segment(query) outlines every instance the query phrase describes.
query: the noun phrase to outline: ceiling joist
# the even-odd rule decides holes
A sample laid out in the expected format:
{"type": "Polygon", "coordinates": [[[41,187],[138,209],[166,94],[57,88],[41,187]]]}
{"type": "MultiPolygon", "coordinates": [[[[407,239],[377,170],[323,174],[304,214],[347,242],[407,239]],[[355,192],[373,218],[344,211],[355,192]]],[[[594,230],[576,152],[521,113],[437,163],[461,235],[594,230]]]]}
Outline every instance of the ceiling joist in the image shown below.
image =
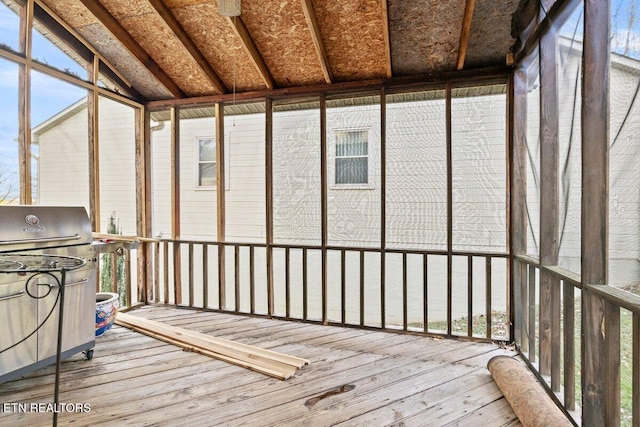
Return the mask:
{"type": "Polygon", "coordinates": [[[457,66],[456,70],[462,70],[464,67],[465,58],[468,45],[469,36],[472,22],[475,0],[467,0],[466,3],[464,18],[462,27],[461,31],[459,48],[458,53],[457,66]]]}
{"type": "Polygon", "coordinates": [[[98,2],[94,0],[79,0],[97,19],[135,58],[175,97],[180,98],[185,96],[180,88],[133,38],[105,8],[98,2]]]}
{"type": "Polygon", "coordinates": [[[322,40],[318,24],[311,0],[301,0],[301,5],[310,31],[311,37],[313,42],[322,68],[326,83],[333,83],[333,77],[326,49],[322,40]]]}
{"type": "Polygon", "coordinates": [[[200,51],[169,9],[162,0],[148,0],[150,4],[157,12],[184,47],[189,53],[193,59],[209,80],[219,92],[224,93],[229,91],[218,75],[213,69],[201,51],[200,51]]]}
{"type": "Polygon", "coordinates": [[[241,18],[239,17],[226,17],[226,19],[232,27],[237,35],[240,39],[243,47],[251,59],[259,73],[261,78],[268,89],[273,89],[276,87],[275,82],[268,68],[241,18]]]}

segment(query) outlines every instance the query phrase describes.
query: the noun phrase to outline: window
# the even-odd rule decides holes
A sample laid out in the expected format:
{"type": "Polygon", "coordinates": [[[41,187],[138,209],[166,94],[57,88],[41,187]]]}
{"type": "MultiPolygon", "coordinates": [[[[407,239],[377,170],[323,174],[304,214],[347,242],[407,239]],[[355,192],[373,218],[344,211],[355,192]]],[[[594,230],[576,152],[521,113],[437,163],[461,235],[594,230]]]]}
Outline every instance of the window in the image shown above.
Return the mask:
{"type": "Polygon", "coordinates": [[[369,184],[369,134],[368,130],[349,130],[347,131],[336,131],[335,160],[335,185],[354,184],[369,184]]]}
{"type": "Polygon", "coordinates": [[[212,187],[216,185],[216,175],[217,171],[216,162],[216,147],[214,138],[198,138],[197,142],[198,144],[198,154],[197,177],[197,187],[212,187]]]}

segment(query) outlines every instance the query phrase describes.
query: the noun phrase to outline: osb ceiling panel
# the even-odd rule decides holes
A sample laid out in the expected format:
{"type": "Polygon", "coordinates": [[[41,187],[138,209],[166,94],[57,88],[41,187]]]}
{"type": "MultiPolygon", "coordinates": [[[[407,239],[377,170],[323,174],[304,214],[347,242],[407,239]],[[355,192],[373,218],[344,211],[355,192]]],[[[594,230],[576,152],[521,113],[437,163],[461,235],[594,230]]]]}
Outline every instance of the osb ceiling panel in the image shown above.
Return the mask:
{"type": "Polygon", "coordinates": [[[120,24],[149,55],[183,91],[188,96],[196,96],[217,93],[215,88],[179,40],[166,24],[160,16],[146,0],[100,0],[104,7],[117,19],[120,24]]]}
{"type": "Polygon", "coordinates": [[[511,17],[518,5],[519,0],[476,0],[465,62],[465,68],[486,66],[505,63],[507,54],[514,41],[510,34],[511,17]]]}
{"type": "MultiPolygon", "coordinates": [[[[207,74],[211,69],[226,86],[227,93],[266,90],[265,81],[229,18],[221,16],[218,11],[218,0],[162,0],[198,52],[192,55],[161,15],[155,9],[151,0],[97,0],[144,51],[163,72],[136,59],[79,0],[41,0],[69,26],[83,37],[123,75],[146,100],[157,100],[175,97],[161,83],[166,75],[188,96],[215,95],[219,93],[207,74]],[[202,56],[208,64],[204,71],[198,63],[202,56]]],[[[413,76],[456,70],[466,0],[315,0],[310,0],[334,83],[373,80],[387,77],[387,46],[385,24],[389,30],[392,77],[413,76]],[[384,22],[386,1],[388,22],[384,22]]],[[[248,32],[250,46],[255,46],[277,88],[325,84],[325,78],[311,32],[303,11],[302,0],[243,0],[240,19],[248,32]]],[[[476,0],[464,65],[465,69],[505,64],[505,56],[513,42],[510,33],[511,16],[519,0],[476,0]]]]}
{"type": "Polygon", "coordinates": [[[242,19],[245,24],[273,77],[278,87],[284,87],[317,84],[324,83],[324,76],[322,70],[305,17],[300,0],[270,0],[266,1],[246,1],[242,3],[242,19]]]}
{"type": "Polygon", "coordinates": [[[129,52],[118,42],[114,38],[82,4],[76,0],[43,0],[44,4],[54,11],[60,18],[73,28],[90,44],[127,78],[134,88],[143,96],[148,99],[162,99],[171,98],[171,93],[159,83],[145,67],[133,58],[129,52]]]}
{"type": "Polygon", "coordinates": [[[383,17],[382,0],[313,0],[313,6],[317,19],[321,35],[327,51],[328,59],[336,81],[362,80],[386,77],[386,61],[383,25],[383,17]]]}
{"type": "MultiPolygon", "coordinates": [[[[210,1],[204,4],[197,4],[171,9],[173,14],[196,45],[209,62],[229,90],[233,90],[234,82],[237,91],[247,91],[265,89],[264,84],[256,68],[251,62],[242,45],[240,40],[235,33],[230,23],[218,13],[218,5],[210,1]]],[[[176,0],[175,3],[181,3],[176,0]]]]}
{"type": "Polygon", "coordinates": [[[446,1],[418,0],[411,1],[401,0],[388,0],[388,8],[392,58],[392,68],[394,76],[403,76],[455,69],[457,62],[461,29],[464,17],[465,0],[450,0],[446,1]]]}

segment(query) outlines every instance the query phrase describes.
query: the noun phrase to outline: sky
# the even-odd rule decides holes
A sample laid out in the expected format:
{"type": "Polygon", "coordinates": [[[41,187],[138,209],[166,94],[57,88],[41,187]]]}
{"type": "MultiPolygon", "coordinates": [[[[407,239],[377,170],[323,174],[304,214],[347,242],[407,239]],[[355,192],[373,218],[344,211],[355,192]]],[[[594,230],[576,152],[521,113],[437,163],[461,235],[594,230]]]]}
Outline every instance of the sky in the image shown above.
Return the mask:
{"type": "MultiPolygon", "coordinates": [[[[18,134],[18,65],[7,60],[0,58],[0,173],[11,174],[17,183],[17,173],[18,155],[16,139],[18,134]]],[[[33,72],[32,77],[32,103],[31,108],[32,114],[31,121],[33,128],[58,112],[71,105],[86,95],[86,91],[69,84],[58,81],[41,73],[33,72]]],[[[62,69],[68,69],[79,74],[83,71],[81,67],[63,53],[56,47],[38,33],[34,32],[32,45],[33,57],[62,69]]],[[[8,46],[18,51],[19,17],[0,1],[0,43],[8,46]]]]}
{"type": "MultiPolygon", "coordinates": [[[[0,58],[0,172],[16,174],[18,159],[17,149],[18,119],[17,103],[18,93],[18,65],[0,58]]],[[[32,76],[32,87],[31,122],[34,127],[85,96],[86,92],[72,85],[57,81],[50,77],[34,72],[32,76]]],[[[640,60],[640,0],[612,0],[611,12],[612,16],[611,24],[612,30],[612,50],[640,60]]],[[[32,49],[34,58],[63,70],[67,69],[82,75],[83,69],[42,36],[34,32],[32,49]]],[[[18,51],[19,17],[0,1],[0,44],[8,46],[14,50],[18,51]]],[[[575,28],[581,26],[582,14],[577,12],[563,28],[563,35],[572,36],[575,28]]],[[[581,30],[577,30],[576,39],[582,39],[581,30]]]]}

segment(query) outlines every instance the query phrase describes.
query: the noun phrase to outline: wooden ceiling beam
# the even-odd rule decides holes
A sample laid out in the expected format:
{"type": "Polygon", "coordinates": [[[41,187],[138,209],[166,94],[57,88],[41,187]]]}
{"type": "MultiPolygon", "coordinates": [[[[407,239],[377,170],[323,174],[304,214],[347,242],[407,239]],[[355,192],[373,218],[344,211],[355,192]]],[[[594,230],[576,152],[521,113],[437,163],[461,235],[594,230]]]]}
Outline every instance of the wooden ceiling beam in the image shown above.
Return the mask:
{"type": "Polygon", "coordinates": [[[269,89],[273,89],[276,87],[275,82],[268,68],[249,33],[245,25],[240,17],[226,17],[226,19],[232,27],[242,43],[244,49],[251,59],[254,65],[258,71],[265,85],[269,89]]]}
{"type": "Polygon", "coordinates": [[[158,111],[172,107],[178,107],[182,108],[208,106],[218,103],[222,103],[263,101],[265,97],[270,97],[274,100],[315,97],[321,94],[336,96],[346,95],[353,96],[360,94],[378,95],[382,86],[387,87],[387,93],[430,90],[434,88],[442,90],[446,82],[450,81],[454,87],[463,87],[476,85],[497,84],[505,84],[512,71],[511,67],[500,66],[494,67],[462,70],[458,71],[452,70],[421,75],[398,77],[387,79],[382,78],[363,81],[342,82],[312,86],[302,86],[250,92],[244,92],[234,95],[230,94],[195,97],[176,100],[170,99],[166,100],[150,101],[145,105],[152,111],[158,111]]]}
{"type": "Polygon", "coordinates": [[[164,71],[105,8],[97,1],[92,0],[79,0],[113,36],[145,67],[174,97],[181,98],[185,96],[183,92],[178,86],[164,71]]]}
{"type": "Polygon", "coordinates": [[[462,27],[461,32],[459,48],[458,52],[457,65],[457,70],[461,70],[464,68],[464,64],[465,60],[472,21],[475,2],[475,0],[467,0],[466,3],[464,18],[462,27]]]}
{"type": "Polygon", "coordinates": [[[194,43],[169,9],[162,0],[148,0],[151,5],[157,12],[184,47],[188,51],[192,58],[217,90],[222,93],[227,93],[228,89],[218,75],[213,69],[208,61],[194,43]]]}
{"type": "Polygon", "coordinates": [[[393,78],[391,53],[390,36],[389,23],[388,8],[387,1],[383,0],[382,3],[383,34],[385,46],[386,65],[385,63],[387,78],[393,78]]]}
{"type": "Polygon", "coordinates": [[[322,40],[318,24],[311,0],[301,0],[302,7],[310,32],[312,40],[314,45],[322,68],[326,83],[332,83],[333,79],[333,76],[328,57],[324,44],[322,40]]]}

